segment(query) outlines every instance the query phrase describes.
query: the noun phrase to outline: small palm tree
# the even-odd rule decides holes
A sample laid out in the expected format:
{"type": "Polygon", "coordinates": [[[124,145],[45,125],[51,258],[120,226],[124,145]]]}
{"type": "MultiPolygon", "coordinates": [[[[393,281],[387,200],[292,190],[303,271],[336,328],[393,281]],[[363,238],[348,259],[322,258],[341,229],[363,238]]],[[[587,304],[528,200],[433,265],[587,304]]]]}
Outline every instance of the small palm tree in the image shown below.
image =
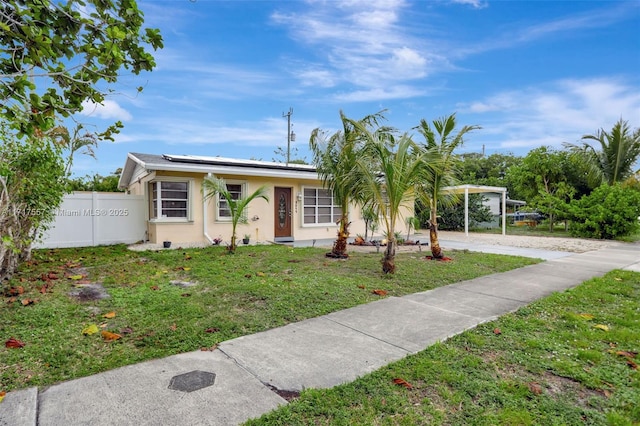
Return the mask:
{"type": "Polygon", "coordinates": [[[424,169],[424,159],[418,148],[408,135],[403,135],[396,140],[386,129],[379,131],[371,131],[359,123],[354,122],[354,126],[358,128],[365,141],[363,155],[359,158],[352,172],[354,177],[351,181],[355,183],[357,189],[362,197],[381,219],[381,223],[384,228],[388,239],[386,249],[382,261],[382,269],[384,273],[395,273],[396,232],[395,228],[401,215],[402,208],[412,206],[415,194],[415,188],[421,179],[421,175],[424,169]]]}
{"type": "Polygon", "coordinates": [[[88,131],[82,132],[84,128],[81,124],[76,126],[72,135],[67,128],[63,126],[58,126],[50,130],[48,134],[57,145],[67,152],[67,160],[65,168],[65,175],[69,176],[73,163],[74,156],[80,149],[82,154],[90,156],[96,160],[94,148],[98,146],[98,137],[88,131]]]}
{"type": "Polygon", "coordinates": [[[381,112],[367,116],[357,122],[350,120],[340,110],[340,117],[344,128],[327,138],[319,128],[313,130],[310,137],[309,146],[313,155],[313,163],[316,167],[317,172],[325,188],[331,191],[333,198],[340,207],[341,213],[337,238],[333,245],[332,250],[327,256],[338,258],[347,258],[347,240],[349,236],[349,209],[351,201],[358,201],[360,195],[356,189],[353,172],[356,162],[361,155],[362,143],[358,128],[352,123],[359,123],[363,128],[367,128],[378,123],[383,117],[381,112]]]}
{"type": "Polygon", "coordinates": [[[613,127],[610,133],[602,129],[598,130],[595,135],[584,135],[581,139],[589,141],[598,141],[593,147],[589,142],[585,142],[581,145],[567,143],[563,144],[586,165],[591,183],[595,186],[605,183],[612,184],[623,181],[633,175],[633,166],[640,157],[640,128],[632,132],[627,121],[620,119],[613,127]]]}
{"type": "Polygon", "coordinates": [[[417,129],[426,138],[422,148],[437,162],[437,167],[428,176],[422,187],[424,196],[430,208],[430,216],[427,224],[430,232],[430,240],[432,255],[434,259],[441,259],[443,255],[439,242],[437,232],[438,217],[437,213],[439,202],[445,206],[453,205],[457,200],[457,195],[443,192],[445,187],[458,184],[456,176],[460,159],[453,152],[464,143],[463,137],[466,133],[481,128],[475,125],[465,126],[455,134],[453,133],[457,124],[455,114],[453,114],[433,121],[431,126],[427,121],[422,119],[417,129]]]}
{"type": "Polygon", "coordinates": [[[238,223],[248,223],[245,211],[250,202],[257,198],[262,198],[268,202],[267,189],[266,185],[261,186],[251,194],[244,198],[234,198],[232,194],[228,191],[226,183],[224,179],[213,176],[208,176],[203,179],[202,190],[205,201],[216,195],[225,200],[231,215],[232,231],[231,242],[227,249],[230,254],[235,253],[236,247],[236,230],[238,223]]]}

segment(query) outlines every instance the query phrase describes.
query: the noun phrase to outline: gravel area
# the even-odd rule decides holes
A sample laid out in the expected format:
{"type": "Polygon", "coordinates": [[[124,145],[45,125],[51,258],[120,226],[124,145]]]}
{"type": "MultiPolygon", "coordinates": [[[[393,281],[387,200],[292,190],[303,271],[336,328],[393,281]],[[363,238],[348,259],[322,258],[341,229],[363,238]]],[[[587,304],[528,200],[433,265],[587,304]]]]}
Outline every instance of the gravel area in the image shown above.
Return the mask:
{"type": "Polygon", "coordinates": [[[441,241],[451,240],[456,241],[473,242],[486,245],[500,245],[516,247],[533,248],[556,251],[561,251],[581,253],[600,249],[620,244],[618,241],[586,239],[534,236],[470,233],[468,237],[462,232],[439,231],[438,236],[441,241]]]}

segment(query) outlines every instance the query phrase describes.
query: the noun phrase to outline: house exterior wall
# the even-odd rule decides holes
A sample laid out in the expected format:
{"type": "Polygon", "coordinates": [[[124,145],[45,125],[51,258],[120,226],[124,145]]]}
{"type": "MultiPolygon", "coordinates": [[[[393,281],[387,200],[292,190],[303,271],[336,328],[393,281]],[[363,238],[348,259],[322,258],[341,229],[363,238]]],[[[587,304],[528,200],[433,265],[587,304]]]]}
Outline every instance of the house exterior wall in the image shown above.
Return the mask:
{"type": "MultiPolygon", "coordinates": [[[[175,244],[198,243],[206,244],[210,243],[204,232],[212,239],[221,238],[224,244],[230,242],[232,229],[231,222],[218,217],[218,202],[217,197],[210,198],[203,207],[202,182],[206,175],[199,173],[183,173],[158,171],[137,181],[128,188],[132,194],[144,193],[148,205],[147,220],[148,241],[158,244],[168,240],[175,244]],[[149,182],[165,180],[165,179],[190,181],[189,207],[189,216],[187,220],[165,219],[155,219],[151,217],[151,207],[149,182]]],[[[304,224],[302,195],[305,188],[322,188],[321,180],[251,177],[239,175],[216,174],[229,183],[236,183],[244,185],[245,194],[251,194],[261,186],[266,185],[269,202],[259,198],[250,203],[246,213],[248,224],[238,224],[235,237],[240,240],[247,233],[252,243],[266,243],[275,241],[275,228],[276,212],[274,196],[274,187],[291,188],[291,207],[292,235],[295,240],[334,239],[338,230],[337,224],[304,224]]],[[[351,222],[350,231],[352,236],[365,233],[365,224],[359,207],[353,206],[349,213],[351,222]]],[[[399,228],[404,229],[404,224],[398,224],[399,228]]],[[[412,211],[407,211],[406,215],[412,215],[412,211]]]]}

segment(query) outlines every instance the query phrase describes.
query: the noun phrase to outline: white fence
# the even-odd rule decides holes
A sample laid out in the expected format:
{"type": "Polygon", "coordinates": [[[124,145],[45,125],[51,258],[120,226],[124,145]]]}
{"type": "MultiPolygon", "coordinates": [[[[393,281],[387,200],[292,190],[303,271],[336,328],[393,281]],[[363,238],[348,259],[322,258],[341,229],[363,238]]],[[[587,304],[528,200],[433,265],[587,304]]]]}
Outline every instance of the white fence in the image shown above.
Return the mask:
{"type": "Polygon", "coordinates": [[[81,247],[125,243],[133,243],[144,239],[146,230],[145,221],[145,211],[146,205],[143,196],[129,195],[122,193],[77,192],[65,196],[61,205],[56,211],[56,217],[51,227],[40,242],[33,246],[37,248],[81,247]]]}

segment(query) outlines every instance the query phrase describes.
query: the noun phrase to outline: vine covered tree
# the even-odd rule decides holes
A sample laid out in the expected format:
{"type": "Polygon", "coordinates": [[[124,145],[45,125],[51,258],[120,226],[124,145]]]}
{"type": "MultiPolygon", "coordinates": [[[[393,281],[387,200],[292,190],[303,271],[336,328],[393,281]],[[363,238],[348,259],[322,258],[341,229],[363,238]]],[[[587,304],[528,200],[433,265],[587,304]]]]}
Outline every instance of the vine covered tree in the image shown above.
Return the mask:
{"type": "Polygon", "coordinates": [[[100,104],[109,92],[108,86],[120,79],[122,68],[137,74],[143,71],[151,71],[155,66],[155,60],[146,48],[159,49],[164,45],[158,29],[143,28],[143,15],[135,0],[70,0],[52,1],[30,0],[4,0],[0,6],[0,43],[4,52],[0,57],[0,115],[19,131],[19,136],[44,132],[54,127],[57,119],[61,117],[69,117],[82,110],[84,100],[100,104]]]}
{"type": "Polygon", "coordinates": [[[475,125],[467,125],[454,134],[457,125],[455,113],[442,118],[434,120],[431,124],[422,118],[417,128],[424,138],[423,149],[434,159],[437,165],[433,173],[428,174],[428,178],[423,183],[423,191],[429,203],[430,216],[427,224],[430,234],[430,242],[433,259],[442,259],[443,255],[439,242],[437,233],[438,227],[438,204],[445,206],[452,206],[457,200],[457,195],[445,192],[443,188],[458,184],[457,177],[460,157],[453,152],[463,145],[465,134],[482,127],[475,125]]]}

